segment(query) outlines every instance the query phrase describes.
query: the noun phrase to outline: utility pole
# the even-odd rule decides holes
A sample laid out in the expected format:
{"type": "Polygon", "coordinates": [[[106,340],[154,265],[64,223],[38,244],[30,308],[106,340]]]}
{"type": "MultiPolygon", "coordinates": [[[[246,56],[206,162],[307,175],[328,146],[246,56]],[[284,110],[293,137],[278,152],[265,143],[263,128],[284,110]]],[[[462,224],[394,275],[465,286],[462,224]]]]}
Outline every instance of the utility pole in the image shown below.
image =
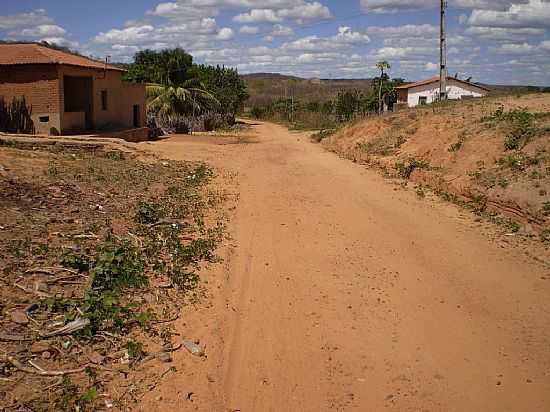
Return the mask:
{"type": "Polygon", "coordinates": [[[440,35],[440,100],[447,100],[447,82],[446,49],[446,32],[445,27],[447,0],[441,0],[441,12],[440,35]]]}

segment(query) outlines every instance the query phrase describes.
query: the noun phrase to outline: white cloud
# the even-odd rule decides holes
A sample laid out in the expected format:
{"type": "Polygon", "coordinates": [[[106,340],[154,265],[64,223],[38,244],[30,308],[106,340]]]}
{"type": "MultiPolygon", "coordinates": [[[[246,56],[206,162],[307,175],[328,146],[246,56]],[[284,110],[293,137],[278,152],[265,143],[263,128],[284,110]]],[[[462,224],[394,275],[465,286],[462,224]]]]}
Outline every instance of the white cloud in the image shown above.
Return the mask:
{"type": "Polygon", "coordinates": [[[256,46],[258,47],[253,47],[249,49],[249,54],[252,55],[263,55],[272,53],[272,49],[268,47],[264,46],[256,46]]]}
{"type": "Polygon", "coordinates": [[[65,38],[61,37],[44,37],[46,38],[41,38],[40,41],[43,41],[47,42],[51,44],[55,44],[60,46],[67,47],[72,49],[76,49],[80,47],[80,45],[78,42],[69,40],[65,38]]]}
{"type": "Polygon", "coordinates": [[[473,26],[465,30],[464,34],[487,40],[526,40],[534,36],[539,36],[544,35],[545,31],[544,29],[527,28],[511,28],[489,27],[479,27],[473,26]]]}
{"type": "Polygon", "coordinates": [[[0,16],[0,32],[3,30],[8,30],[7,35],[14,40],[20,40],[45,41],[49,43],[54,43],[58,45],[72,48],[76,48],[80,47],[79,43],[67,38],[68,34],[66,29],[54,23],[54,20],[48,16],[45,9],[37,9],[30,12],[4,16],[0,16]]]}
{"type": "Polygon", "coordinates": [[[536,46],[526,43],[516,44],[518,43],[508,43],[500,46],[491,48],[491,51],[502,54],[512,55],[513,54],[518,55],[516,54],[522,55],[531,53],[536,50],[536,46]]]}
{"type": "Polygon", "coordinates": [[[274,25],[273,29],[270,34],[270,36],[277,37],[288,37],[293,35],[294,33],[293,29],[291,27],[280,25],[282,24],[277,24],[275,25],[274,25]]]}
{"type": "Polygon", "coordinates": [[[234,35],[234,33],[233,29],[225,27],[220,30],[216,36],[216,38],[217,40],[226,41],[233,39],[234,35]]]}
{"type": "Polygon", "coordinates": [[[360,3],[361,7],[364,12],[381,13],[396,13],[403,10],[411,10],[431,7],[435,7],[434,1],[430,0],[361,0],[360,3]]]}
{"type": "Polygon", "coordinates": [[[44,25],[39,25],[33,28],[27,28],[17,32],[10,32],[10,35],[28,37],[63,37],[67,32],[65,29],[57,25],[51,24],[46,24],[44,25]]]}
{"type": "Polygon", "coordinates": [[[308,36],[289,42],[283,44],[281,49],[299,51],[315,51],[317,52],[325,50],[347,49],[352,47],[369,43],[370,39],[367,34],[353,31],[350,27],[340,27],[336,35],[329,37],[308,36]]]}
{"type": "Polygon", "coordinates": [[[243,13],[238,15],[233,18],[233,21],[240,23],[273,23],[282,22],[283,19],[276,14],[274,10],[268,9],[252,9],[247,13],[243,13]]]}
{"type": "Polygon", "coordinates": [[[279,23],[286,19],[291,19],[300,22],[328,19],[332,17],[328,7],[316,1],[311,3],[303,1],[296,1],[293,7],[276,9],[272,8],[254,8],[244,13],[239,14],[232,19],[239,23],[279,23]]]}
{"type": "Polygon", "coordinates": [[[528,4],[512,4],[507,11],[483,10],[473,10],[468,22],[474,26],[497,27],[505,27],[534,28],[541,27],[550,28],[550,1],[546,0],[529,0],[528,4]]]}
{"type": "Polygon", "coordinates": [[[388,37],[406,38],[407,37],[433,37],[439,34],[439,27],[429,24],[415,25],[407,24],[409,25],[393,26],[369,26],[366,31],[368,34],[380,36],[387,38],[388,37]]]}
{"type": "Polygon", "coordinates": [[[439,65],[435,63],[431,62],[429,62],[425,64],[424,69],[426,71],[434,71],[439,70],[439,65]]]}
{"type": "MultiPolygon", "coordinates": [[[[439,7],[439,2],[434,0],[360,0],[361,7],[364,12],[381,13],[397,13],[397,12],[439,7]]],[[[507,10],[512,4],[525,3],[529,0],[449,0],[450,7],[458,8],[484,10],[507,10]]]]}
{"type": "Polygon", "coordinates": [[[285,9],[281,9],[278,13],[280,17],[293,19],[299,22],[315,20],[319,20],[328,19],[332,17],[330,11],[327,6],[326,6],[316,1],[312,3],[306,3],[296,6],[292,8],[285,9]]]}
{"type": "Polygon", "coordinates": [[[258,34],[260,30],[259,27],[255,26],[243,25],[239,30],[240,33],[247,34],[258,34]]]}
{"type": "Polygon", "coordinates": [[[332,40],[338,43],[343,44],[341,43],[348,44],[366,44],[370,42],[370,39],[368,35],[363,33],[358,32],[354,32],[350,27],[339,27],[337,35],[332,38],[332,40]]]}
{"type": "Polygon", "coordinates": [[[37,9],[27,13],[22,13],[11,15],[4,16],[0,16],[0,29],[12,29],[24,27],[31,27],[41,25],[49,24],[53,23],[53,19],[47,16],[45,9],[37,9]]]}
{"type": "Polygon", "coordinates": [[[438,51],[438,47],[383,47],[375,51],[370,55],[377,60],[391,60],[414,59],[422,59],[426,57],[430,57],[435,55],[438,51]]]}

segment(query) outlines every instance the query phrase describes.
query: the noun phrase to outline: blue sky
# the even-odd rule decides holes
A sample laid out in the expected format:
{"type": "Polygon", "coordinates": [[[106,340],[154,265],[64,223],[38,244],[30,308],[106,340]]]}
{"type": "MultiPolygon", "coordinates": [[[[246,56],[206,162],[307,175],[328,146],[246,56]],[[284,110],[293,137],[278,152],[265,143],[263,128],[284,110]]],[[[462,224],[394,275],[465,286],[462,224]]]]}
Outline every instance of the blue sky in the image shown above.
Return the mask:
{"type": "MultiPolygon", "coordinates": [[[[237,67],[241,73],[260,72],[279,72],[307,77],[360,78],[375,76],[375,62],[386,59],[392,64],[391,76],[417,80],[435,75],[438,70],[438,0],[181,0],[160,2],[155,0],[97,0],[90,2],[67,0],[2,0],[0,11],[0,38],[12,40],[45,40],[68,46],[85,54],[99,58],[109,55],[112,61],[131,61],[134,52],[147,48],[158,49],[181,46],[194,55],[197,62],[237,67]]],[[[550,0],[449,0],[448,18],[449,38],[449,72],[478,81],[495,84],[525,84],[550,85],[550,0]]]]}

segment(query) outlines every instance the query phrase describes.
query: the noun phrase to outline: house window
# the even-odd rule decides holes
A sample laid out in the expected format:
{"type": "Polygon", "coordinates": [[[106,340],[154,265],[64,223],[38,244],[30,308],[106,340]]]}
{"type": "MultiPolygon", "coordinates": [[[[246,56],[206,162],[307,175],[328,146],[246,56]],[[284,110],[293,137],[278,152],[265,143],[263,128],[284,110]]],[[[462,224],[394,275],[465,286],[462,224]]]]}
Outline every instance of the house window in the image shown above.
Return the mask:
{"type": "Polygon", "coordinates": [[[426,105],[427,103],[427,96],[419,96],[419,105],[426,105]]]}
{"type": "Polygon", "coordinates": [[[108,91],[104,90],[102,91],[101,92],[101,102],[102,110],[104,111],[108,110],[108,97],[107,92],[108,91]]]}

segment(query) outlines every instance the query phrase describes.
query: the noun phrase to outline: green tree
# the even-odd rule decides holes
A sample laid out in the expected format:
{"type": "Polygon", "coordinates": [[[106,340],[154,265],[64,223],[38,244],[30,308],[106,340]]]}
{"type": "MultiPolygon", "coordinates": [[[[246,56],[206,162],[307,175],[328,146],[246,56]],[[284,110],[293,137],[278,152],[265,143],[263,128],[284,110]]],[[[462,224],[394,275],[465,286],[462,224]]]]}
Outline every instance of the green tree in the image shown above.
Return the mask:
{"type": "Polygon", "coordinates": [[[377,63],[376,62],[376,66],[381,72],[379,84],[379,99],[378,110],[379,114],[381,114],[383,109],[383,98],[382,91],[385,73],[384,74],[385,69],[387,71],[391,68],[390,64],[386,61],[381,61],[377,63]]]}
{"type": "Polygon", "coordinates": [[[160,51],[146,50],[137,53],[134,57],[134,63],[129,66],[128,71],[125,77],[127,80],[139,82],[161,84],[165,85],[172,84],[181,84],[185,81],[191,78],[190,71],[193,65],[193,57],[180,48],[165,50],[160,51]]]}
{"type": "Polygon", "coordinates": [[[147,84],[146,88],[148,104],[148,109],[153,113],[167,116],[175,114],[189,114],[198,115],[214,111],[219,107],[219,103],[215,97],[209,92],[204,87],[197,79],[191,79],[178,84],[161,84],[151,83],[147,84]]]}
{"type": "Polygon", "coordinates": [[[191,71],[193,76],[200,80],[205,87],[220,103],[219,108],[220,112],[224,114],[229,114],[233,116],[239,113],[242,108],[244,101],[249,97],[245,83],[240,77],[237,70],[220,66],[195,65],[191,71]]]}
{"type": "Polygon", "coordinates": [[[352,119],[356,112],[361,111],[362,103],[364,97],[360,91],[354,90],[352,91],[343,91],[339,92],[336,98],[334,105],[334,110],[341,120],[349,121],[352,119]]]}

